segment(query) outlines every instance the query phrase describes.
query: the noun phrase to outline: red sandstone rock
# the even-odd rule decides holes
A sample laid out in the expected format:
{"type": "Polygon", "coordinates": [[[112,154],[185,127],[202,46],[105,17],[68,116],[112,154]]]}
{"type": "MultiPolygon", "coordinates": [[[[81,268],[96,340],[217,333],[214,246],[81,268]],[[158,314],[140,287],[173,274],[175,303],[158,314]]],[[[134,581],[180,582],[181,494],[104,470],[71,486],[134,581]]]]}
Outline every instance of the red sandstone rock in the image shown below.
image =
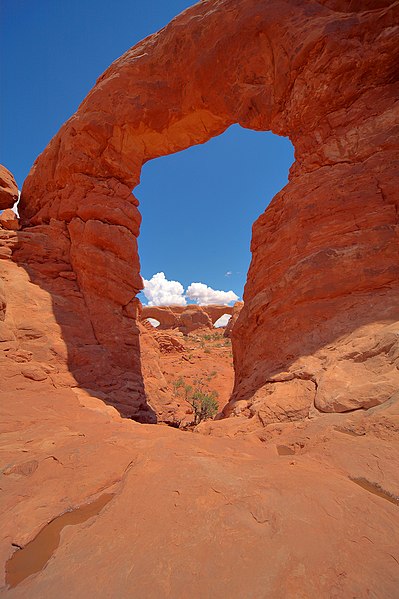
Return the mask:
{"type": "MultiPolygon", "coordinates": [[[[249,439],[207,436],[176,431],[166,427],[145,426],[119,418],[117,412],[83,390],[58,389],[47,392],[31,387],[28,398],[23,393],[4,393],[0,402],[3,474],[0,519],[1,596],[34,599],[45,597],[160,597],[211,596],[217,599],[261,596],[282,599],[295,599],[299,596],[326,599],[337,591],[343,597],[374,595],[394,599],[397,588],[398,506],[394,503],[399,487],[397,466],[398,445],[393,442],[399,428],[398,410],[384,406],[350,415],[332,414],[299,428],[275,429],[263,443],[249,439]],[[108,505],[85,522],[64,528],[47,564],[12,589],[5,588],[6,561],[28,543],[56,517],[91,502],[106,493],[114,495],[108,505]],[[237,545],[246,557],[237,568],[237,545]]],[[[230,426],[241,419],[234,418],[223,421],[230,426]]]]}
{"type": "Polygon", "coordinates": [[[19,230],[20,226],[18,218],[14,211],[10,209],[6,209],[0,216],[0,227],[9,230],[19,230]]]}
{"type": "Polygon", "coordinates": [[[293,379],[282,382],[274,382],[263,386],[253,395],[250,401],[238,401],[233,404],[228,404],[225,409],[225,415],[233,414],[238,415],[243,414],[249,417],[257,416],[264,427],[276,422],[302,420],[308,417],[313,407],[316,391],[315,384],[311,381],[297,379],[293,379]]]}
{"type": "MultiPolygon", "coordinates": [[[[120,371],[132,370],[129,376],[139,380],[141,367],[137,337],[128,308],[141,285],[136,240],[140,223],[137,201],[130,193],[139,180],[143,162],[206,141],[233,123],[289,136],[295,147],[296,162],[291,168],[289,182],[254,225],[252,245],[253,256],[245,292],[245,304],[232,333],[236,379],[233,401],[249,401],[276,373],[304,368],[321,389],[315,403],[325,410],[344,409],[348,402],[335,399],[346,390],[348,377],[360,370],[349,366],[348,375],[334,378],[334,392],[330,391],[323,369],[334,371],[347,339],[355,345],[369,325],[377,336],[382,326],[398,321],[398,242],[397,229],[399,156],[397,122],[397,3],[369,2],[373,10],[363,10],[363,4],[341,0],[301,2],[290,0],[273,0],[269,2],[225,0],[195,4],[155,36],[144,40],[111,65],[78,109],[38,159],[24,185],[20,211],[26,226],[42,225],[48,231],[66,221],[70,248],[67,260],[75,276],[96,341],[111,379],[120,371]]],[[[376,379],[365,363],[373,398],[392,365],[382,366],[376,379]]],[[[368,407],[363,388],[352,386],[350,404],[359,407],[368,407]]],[[[77,348],[71,355],[71,364],[82,362],[77,348]]],[[[391,390],[387,388],[375,401],[388,400],[391,390]]]]}
{"type": "Polygon", "coordinates": [[[10,171],[7,170],[4,166],[0,165],[0,210],[4,210],[12,207],[18,199],[18,188],[14,178],[10,171]]]}
{"type": "Polygon", "coordinates": [[[198,329],[204,329],[202,328],[213,329],[212,321],[206,312],[202,310],[196,309],[198,307],[193,307],[189,306],[188,309],[181,314],[179,320],[179,328],[182,333],[187,334],[198,329]]]}
{"type": "Polygon", "coordinates": [[[192,304],[185,306],[142,306],[140,316],[142,320],[150,318],[156,319],[160,323],[159,330],[166,329],[177,329],[184,334],[188,334],[198,329],[205,328],[212,329],[216,321],[225,314],[233,314],[234,307],[229,306],[213,305],[201,306],[192,304]]]}
{"type": "MultiPolygon", "coordinates": [[[[0,232],[0,321],[1,455],[3,470],[0,518],[1,595],[18,598],[69,597],[270,597],[274,598],[397,597],[399,397],[392,389],[397,374],[398,266],[397,217],[396,40],[398,3],[327,0],[320,2],[207,0],[187,10],[160,33],[145,40],[113,64],[37,162],[24,187],[24,230],[0,232]],[[289,183],[254,226],[253,255],[242,310],[233,330],[236,373],[235,396],[225,411],[233,417],[202,424],[196,434],[138,424],[117,414],[154,422],[162,414],[175,414],[155,335],[141,324],[135,293],[140,286],[136,240],[140,219],[131,189],[138,181],[142,161],[207,140],[233,122],[290,135],[297,149],[289,183]],[[109,504],[86,522],[63,529],[59,547],[42,570],[9,591],[4,584],[7,559],[59,515],[92,501],[106,492],[115,494],[109,504]]],[[[163,355],[173,373],[180,353],[163,355]]]]}
{"type": "Polygon", "coordinates": [[[232,330],[235,323],[236,322],[241,311],[243,306],[243,302],[236,302],[233,307],[232,315],[226,326],[224,334],[225,337],[231,337],[232,330]]]}
{"type": "Polygon", "coordinates": [[[160,351],[163,353],[180,352],[184,351],[184,347],[182,343],[172,335],[170,335],[163,333],[156,334],[156,339],[160,347],[160,351]]]}
{"type": "Polygon", "coordinates": [[[0,277],[0,321],[4,321],[7,303],[6,295],[5,290],[5,285],[2,279],[0,277]]]}

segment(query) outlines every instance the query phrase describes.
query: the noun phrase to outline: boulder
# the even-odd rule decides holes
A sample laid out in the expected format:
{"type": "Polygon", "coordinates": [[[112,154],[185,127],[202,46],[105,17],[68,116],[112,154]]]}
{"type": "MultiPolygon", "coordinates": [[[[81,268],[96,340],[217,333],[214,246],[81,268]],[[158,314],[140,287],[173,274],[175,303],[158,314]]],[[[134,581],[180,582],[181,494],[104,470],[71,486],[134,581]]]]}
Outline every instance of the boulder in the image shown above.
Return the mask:
{"type": "Polygon", "coordinates": [[[0,227],[7,230],[12,230],[16,231],[20,229],[19,219],[14,211],[10,209],[6,209],[0,215],[0,227]]]}
{"type": "Polygon", "coordinates": [[[0,210],[4,210],[13,207],[18,200],[18,188],[14,178],[11,172],[2,165],[0,165],[0,210]]]}

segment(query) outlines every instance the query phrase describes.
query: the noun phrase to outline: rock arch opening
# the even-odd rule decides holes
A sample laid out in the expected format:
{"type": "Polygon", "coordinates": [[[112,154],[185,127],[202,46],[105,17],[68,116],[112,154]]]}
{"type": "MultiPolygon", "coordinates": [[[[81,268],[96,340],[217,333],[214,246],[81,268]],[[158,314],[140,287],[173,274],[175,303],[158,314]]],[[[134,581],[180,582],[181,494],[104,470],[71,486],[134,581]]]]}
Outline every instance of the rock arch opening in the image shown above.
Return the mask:
{"type": "Polygon", "coordinates": [[[146,288],[141,296],[143,303],[150,301],[152,305],[174,305],[178,303],[197,303],[201,305],[218,303],[231,305],[242,296],[250,259],[250,239],[252,225],[273,198],[288,182],[288,172],[293,162],[293,147],[289,140],[266,132],[258,132],[235,125],[230,127],[222,134],[201,145],[195,145],[181,152],[153,160],[144,165],[140,185],[134,192],[139,201],[142,220],[138,241],[141,269],[146,288]],[[195,295],[189,284],[203,283],[195,295]],[[232,299],[218,290],[232,291],[232,299]],[[158,272],[165,272],[167,277],[154,276],[158,272]]]}
{"type": "Polygon", "coordinates": [[[224,313],[219,319],[215,321],[214,326],[214,328],[219,328],[226,327],[228,324],[232,316],[232,315],[224,313]]]}
{"type": "Polygon", "coordinates": [[[382,353],[393,333],[390,327],[399,319],[397,248],[398,180],[397,115],[394,108],[398,93],[396,43],[391,27],[397,22],[398,3],[362,12],[357,3],[275,0],[271,2],[224,0],[217,3],[201,2],[187,10],[156,35],[146,38],[109,67],[83,102],[38,159],[24,184],[20,206],[23,228],[13,255],[34,281],[50,292],[67,349],[69,368],[79,385],[96,390],[124,414],[141,419],[157,417],[162,388],[149,389],[143,352],[151,349],[141,332],[137,294],[142,287],[137,245],[141,217],[131,190],[138,186],[142,165],[155,158],[171,154],[216,137],[232,124],[289,137],[294,145],[296,161],[290,171],[290,181],[253,225],[252,256],[242,308],[232,334],[236,378],[232,401],[226,415],[238,408],[269,422],[287,413],[284,397],[292,398],[291,419],[304,418],[312,408],[324,413],[377,405],[391,397],[398,373],[391,353],[377,372],[366,356],[377,347],[382,353]],[[359,381],[348,393],[347,379],[359,381]],[[369,384],[366,393],[361,382],[369,384]]]}
{"type": "Polygon", "coordinates": [[[153,328],[157,328],[160,326],[161,322],[153,318],[148,318],[147,320],[151,325],[153,328]]]}

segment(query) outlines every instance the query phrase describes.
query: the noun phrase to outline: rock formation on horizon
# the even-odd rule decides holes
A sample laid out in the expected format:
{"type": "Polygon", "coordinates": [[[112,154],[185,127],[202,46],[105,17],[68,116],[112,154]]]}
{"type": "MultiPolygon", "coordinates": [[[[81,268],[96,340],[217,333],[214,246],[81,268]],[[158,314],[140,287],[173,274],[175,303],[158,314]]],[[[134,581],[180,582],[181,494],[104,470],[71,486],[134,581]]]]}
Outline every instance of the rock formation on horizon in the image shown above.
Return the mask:
{"type": "Polygon", "coordinates": [[[159,329],[179,329],[180,332],[187,334],[201,328],[213,329],[215,324],[219,318],[226,314],[233,315],[235,306],[213,305],[200,306],[195,304],[190,304],[186,306],[142,306],[140,313],[141,320],[152,318],[160,322],[159,329]]]}

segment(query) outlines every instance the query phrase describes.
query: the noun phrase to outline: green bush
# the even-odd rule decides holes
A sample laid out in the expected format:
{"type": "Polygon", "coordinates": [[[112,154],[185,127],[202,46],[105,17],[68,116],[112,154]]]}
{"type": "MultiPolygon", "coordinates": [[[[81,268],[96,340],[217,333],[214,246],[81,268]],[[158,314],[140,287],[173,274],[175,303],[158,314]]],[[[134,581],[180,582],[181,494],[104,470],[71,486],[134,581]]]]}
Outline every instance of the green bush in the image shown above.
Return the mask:
{"type": "Polygon", "coordinates": [[[184,381],[182,377],[180,377],[175,381],[173,382],[173,386],[175,391],[178,392],[178,389],[184,386],[184,381]]]}
{"type": "Polygon", "coordinates": [[[181,396],[181,391],[183,391],[185,400],[191,405],[194,411],[194,420],[192,424],[196,425],[205,420],[212,418],[217,414],[219,407],[217,400],[218,395],[217,391],[208,389],[206,384],[202,378],[198,378],[194,380],[194,386],[185,383],[183,378],[179,377],[176,381],[173,382],[174,392],[176,396],[181,396]]]}
{"type": "Polygon", "coordinates": [[[213,391],[209,393],[205,393],[200,391],[195,391],[188,400],[191,404],[194,410],[194,425],[198,425],[202,421],[212,418],[216,415],[218,411],[217,392],[213,391]]]}

